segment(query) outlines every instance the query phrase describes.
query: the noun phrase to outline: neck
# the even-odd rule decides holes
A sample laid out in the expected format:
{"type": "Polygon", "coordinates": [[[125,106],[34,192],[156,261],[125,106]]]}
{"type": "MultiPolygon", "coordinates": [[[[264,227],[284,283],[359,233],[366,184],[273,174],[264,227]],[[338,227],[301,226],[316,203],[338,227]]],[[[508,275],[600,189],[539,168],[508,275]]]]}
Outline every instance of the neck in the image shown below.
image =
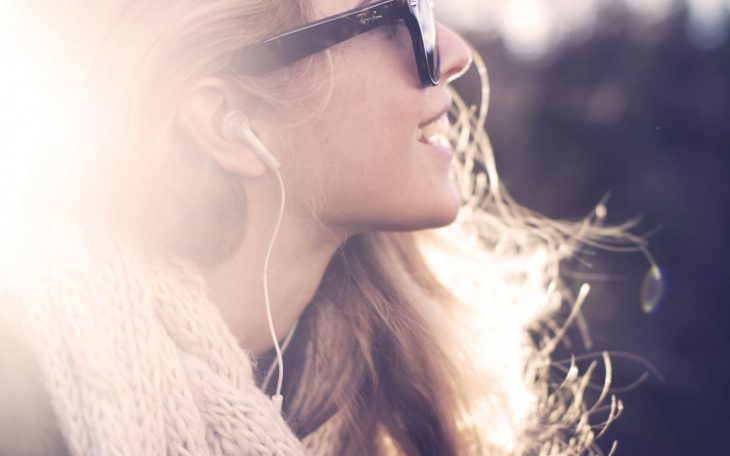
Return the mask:
{"type": "MultiPolygon", "coordinates": [[[[267,319],[264,292],[264,266],[266,253],[271,240],[279,209],[279,191],[271,186],[271,179],[267,179],[268,185],[264,183],[247,187],[248,214],[256,214],[249,217],[242,243],[225,261],[204,269],[203,274],[208,286],[209,295],[242,347],[258,356],[274,346],[267,319]]],[[[273,247],[268,268],[268,287],[275,332],[278,340],[282,340],[313,298],[323,277],[326,267],[336,250],[346,237],[341,233],[334,233],[307,217],[298,216],[295,208],[288,208],[284,213],[279,233],[273,247]]]]}

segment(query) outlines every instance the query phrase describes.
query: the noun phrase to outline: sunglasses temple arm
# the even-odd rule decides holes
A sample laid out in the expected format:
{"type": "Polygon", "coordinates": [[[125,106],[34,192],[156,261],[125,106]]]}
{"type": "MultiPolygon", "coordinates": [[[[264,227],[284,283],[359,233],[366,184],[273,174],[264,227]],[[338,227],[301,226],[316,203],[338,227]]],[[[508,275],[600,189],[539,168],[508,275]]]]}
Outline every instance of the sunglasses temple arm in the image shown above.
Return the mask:
{"type": "Polygon", "coordinates": [[[304,28],[287,33],[283,35],[242,50],[234,57],[232,65],[238,74],[255,76],[268,73],[326,49],[334,45],[393,21],[399,17],[395,2],[382,4],[375,5],[311,24],[304,28]]]}

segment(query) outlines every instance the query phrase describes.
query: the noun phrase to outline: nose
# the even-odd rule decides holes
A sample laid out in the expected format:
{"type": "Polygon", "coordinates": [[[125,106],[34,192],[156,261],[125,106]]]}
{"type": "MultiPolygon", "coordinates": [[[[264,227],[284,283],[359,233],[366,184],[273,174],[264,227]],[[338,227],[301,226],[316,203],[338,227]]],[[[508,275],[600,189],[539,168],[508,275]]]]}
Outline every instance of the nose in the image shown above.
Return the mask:
{"type": "Polygon", "coordinates": [[[440,59],[441,78],[449,82],[459,78],[467,71],[472,62],[472,54],[470,48],[464,40],[455,32],[441,23],[438,23],[438,32],[440,59]]]}

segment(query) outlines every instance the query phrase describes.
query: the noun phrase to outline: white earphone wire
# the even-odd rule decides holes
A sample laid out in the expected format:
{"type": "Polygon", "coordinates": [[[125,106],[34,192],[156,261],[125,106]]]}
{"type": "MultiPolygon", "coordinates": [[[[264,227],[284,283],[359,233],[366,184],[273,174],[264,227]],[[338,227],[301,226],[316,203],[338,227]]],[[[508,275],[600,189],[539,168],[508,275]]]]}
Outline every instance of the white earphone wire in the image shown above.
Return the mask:
{"type": "MultiPolygon", "coordinates": [[[[266,390],[274,372],[277,371],[277,367],[279,366],[278,360],[274,360],[268,369],[266,374],[261,383],[261,389],[266,390]]],[[[285,354],[288,347],[297,329],[299,323],[298,319],[294,324],[290,330],[281,347],[282,355],[285,354]]]]}
{"type": "Polygon", "coordinates": [[[277,177],[281,194],[279,211],[277,219],[270,242],[268,246],[264,262],[263,278],[264,294],[268,323],[270,331],[277,357],[277,363],[279,367],[276,394],[272,397],[272,401],[279,412],[281,412],[283,401],[283,397],[281,393],[284,372],[282,351],[279,345],[274,326],[270,301],[268,282],[268,268],[273,246],[276,240],[282,222],[285,205],[285,189],[282,177],[278,169],[273,169],[277,177]]]}

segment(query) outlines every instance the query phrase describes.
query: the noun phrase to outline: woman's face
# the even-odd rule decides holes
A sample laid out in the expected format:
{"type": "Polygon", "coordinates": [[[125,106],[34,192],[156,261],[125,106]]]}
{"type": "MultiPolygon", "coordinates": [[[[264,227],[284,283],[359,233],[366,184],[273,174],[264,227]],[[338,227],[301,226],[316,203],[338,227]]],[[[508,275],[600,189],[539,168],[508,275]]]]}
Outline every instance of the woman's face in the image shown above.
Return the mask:
{"type": "MultiPolygon", "coordinates": [[[[464,70],[472,59],[465,43],[451,30],[439,25],[442,82],[438,86],[423,88],[419,79],[410,37],[403,23],[399,23],[395,28],[382,27],[332,47],[332,91],[321,113],[294,127],[273,129],[263,139],[282,163],[281,171],[287,185],[288,201],[305,216],[314,216],[328,227],[352,233],[374,230],[410,230],[445,225],[454,220],[459,208],[458,191],[449,174],[452,150],[432,144],[422,137],[423,127],[443,117],[452,103],[444,81],[464,70]]],[[[318,16],[324,17],[339,13],[359,5],[356,0],[313,0],[318,16]]],[[[432,126],[424,129],[427,134],[444,129],[432,126]]],[[[322,99],[312,105],[312,110],[322,108],[322,99]]]]}

